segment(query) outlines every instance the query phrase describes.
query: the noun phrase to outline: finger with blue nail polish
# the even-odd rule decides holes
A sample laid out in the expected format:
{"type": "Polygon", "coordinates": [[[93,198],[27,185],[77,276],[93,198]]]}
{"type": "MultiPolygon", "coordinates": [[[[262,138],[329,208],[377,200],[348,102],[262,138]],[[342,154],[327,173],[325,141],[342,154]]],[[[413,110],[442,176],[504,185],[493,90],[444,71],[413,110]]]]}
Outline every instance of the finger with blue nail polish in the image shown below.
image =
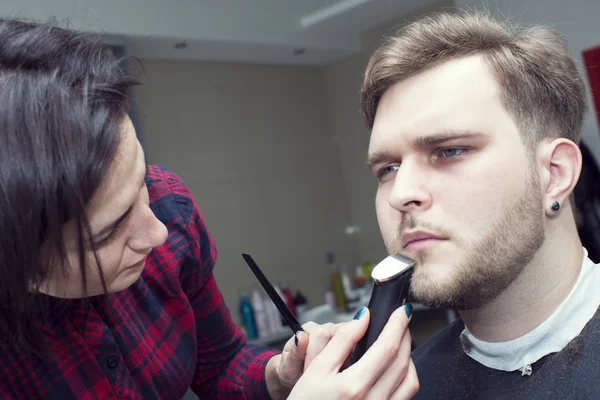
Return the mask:
{"type": "Polygon", "coordinates": [[[357,312],[354,317],[354,320],[359,320],[365,313],[368,307],[362,306],[357,312]]]}

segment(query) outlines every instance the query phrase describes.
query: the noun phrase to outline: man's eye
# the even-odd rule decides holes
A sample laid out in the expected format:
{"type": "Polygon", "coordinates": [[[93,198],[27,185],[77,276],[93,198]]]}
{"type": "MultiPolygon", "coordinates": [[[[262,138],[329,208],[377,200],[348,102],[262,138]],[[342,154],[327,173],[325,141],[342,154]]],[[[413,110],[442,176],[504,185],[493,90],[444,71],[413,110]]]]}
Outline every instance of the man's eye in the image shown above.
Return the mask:
{"type": "Polygon", "coordinates": [[[435,158],[451,158],[456,157],[462,155],[467,152],[467,149],[463,148],[444,148],[436,151],[434,155],[435,158]]]}
{"type": "Polygon", "coordinates": [[[380,169],[377,174],[379,179],[381,179],[385,176],[397,170],[398,169],[398,165],[390,165],[380,169]]]}

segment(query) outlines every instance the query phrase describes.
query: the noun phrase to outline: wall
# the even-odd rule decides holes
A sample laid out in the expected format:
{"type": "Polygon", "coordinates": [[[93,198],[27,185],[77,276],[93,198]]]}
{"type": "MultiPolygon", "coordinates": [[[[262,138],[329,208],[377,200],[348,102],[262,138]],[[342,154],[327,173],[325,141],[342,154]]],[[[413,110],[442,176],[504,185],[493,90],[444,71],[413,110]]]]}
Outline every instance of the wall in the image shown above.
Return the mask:
{"type": "MultiPolygon", "coordinates": [[[[589,86],[582,57],[582,50],[600,45],[600,24],[598,20],[600,13],[600,2],[595,0],[574,0],[570,2],[555,0],[529,0],[525,2],[514,0],[494,0],[493,5],[487,7],[493,14],[505,19],[509,19],[526,25],[537,24],[546,24],[559,31],[566,36],[571,51],[579,67],[588,88],[588,95],[590,110],[582,131],[582,138],[596,157],[596,160],[600,162],[600,138],[597,119],[593,111],[589,86]]],[[[457,8],[468,9],[481,6],[481,1],[471,0],[456,0],[457,8]]]]}
{"type": "Polygon", "coordinates": [[[324,292],[329,286],[329,272],[324,265],[324,253],[331,248],[343,262],[355,263],[359,258],[356,246],[344,232],[351,219],[337,150],[330,135],[327,111],[319,70],[313,67],[289,67],[246,64],[142,60],[144,86],[137,89],[138,115],[148,162],[165,164],[183,178],[195,196],[217,245],[219,253],[215,276],[227,303],[237,319],[238,293],[258,283],[241,257],[242,252],[250,253],[271,280],[287,279],[307,296],[312,305],[322,304],[324,292]]]}
{"type": "Polygon", "coordinates": [[[332,133],[341,161],[348,201],[354,224],[360,227],[358,238],[360,255],[364,261],[377,262],[387,255],[380,233],[376,218],[374,201],[377,183],[366,166],[366,157],[369,140],[369,133],[361,119],[359,107],[359,92],[365,68],[370,57],[384,35],[392,33],[407,21],[427,13],[454,8],[454,0],[442,0],[431,6],[418,10],[414,13],[365,32],[361,35],[362,51],[358,54],[327,66],[322,69],[332,133]]]}

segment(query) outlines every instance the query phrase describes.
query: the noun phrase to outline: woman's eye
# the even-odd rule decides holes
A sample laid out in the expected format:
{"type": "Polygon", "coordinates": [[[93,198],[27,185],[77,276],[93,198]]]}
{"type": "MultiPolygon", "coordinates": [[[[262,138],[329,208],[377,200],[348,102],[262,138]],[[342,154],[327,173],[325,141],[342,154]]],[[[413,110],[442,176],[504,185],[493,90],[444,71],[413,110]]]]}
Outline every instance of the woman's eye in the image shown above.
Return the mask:
{"type": "Polygon", "coordinates": [[[120,229],[120,224],[116,226],[115,226],[108,236],[100,241],[97,245],[104,246],[109,244],[118,236],[120,229]]]}

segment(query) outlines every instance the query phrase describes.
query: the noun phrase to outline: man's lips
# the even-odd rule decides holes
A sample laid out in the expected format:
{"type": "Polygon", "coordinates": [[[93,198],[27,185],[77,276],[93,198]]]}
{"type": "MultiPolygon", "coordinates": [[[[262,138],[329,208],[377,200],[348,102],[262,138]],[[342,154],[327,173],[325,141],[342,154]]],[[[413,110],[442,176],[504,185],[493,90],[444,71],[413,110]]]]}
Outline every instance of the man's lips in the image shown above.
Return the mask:
{"type": "Polygon", "coordinates": [[[433,233],[425,231],[418,230],[418,231],[405,232],[402,236],[402,248],[409,250],[414,250],[429,246],[437,243],[443,240],[447,240],[447,237],[433,233]]]}

